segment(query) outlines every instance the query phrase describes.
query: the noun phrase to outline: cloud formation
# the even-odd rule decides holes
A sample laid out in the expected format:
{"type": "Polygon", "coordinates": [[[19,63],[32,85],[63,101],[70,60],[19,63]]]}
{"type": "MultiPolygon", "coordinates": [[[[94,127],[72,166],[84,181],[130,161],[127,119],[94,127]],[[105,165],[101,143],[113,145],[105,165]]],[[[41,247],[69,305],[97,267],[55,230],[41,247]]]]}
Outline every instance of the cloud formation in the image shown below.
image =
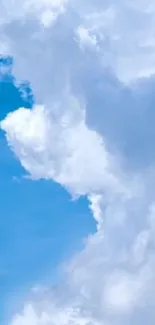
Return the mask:
{"type": "Polygon", "coordinates": [[[56,292],[45,292],[41,290],[26,304],[23,312],[13,317],[11,325],[23,325],[28,323],[34,325],[60,324],[65,325],[122,325],[148,323],[153,325],[155,320],[154,311],[155,282],[154,275],[155,260],[154,247],[154,210],[154,97],[154,64],[155,54],[153,36],[155,17],[155,8],[152,1],[104,1],[46,1],[38,6],[35,1],[19,2],[18,10],[12,11],[9,0],[3,4],[4,16],[0,27],[4,46],[15,58],[14,71],[17,77],[30,80],[37,101],[32,110],[22,108],[8,115],[1,123],[1,127],[6,133],[8,143],[32,179],[51,179],[63,185],[73,196],[86,195],[90,203],[90,208],[97,222],[97,232],[88,238],[84,249],[70,260],[65,269],[65,284],[56,292]]]}

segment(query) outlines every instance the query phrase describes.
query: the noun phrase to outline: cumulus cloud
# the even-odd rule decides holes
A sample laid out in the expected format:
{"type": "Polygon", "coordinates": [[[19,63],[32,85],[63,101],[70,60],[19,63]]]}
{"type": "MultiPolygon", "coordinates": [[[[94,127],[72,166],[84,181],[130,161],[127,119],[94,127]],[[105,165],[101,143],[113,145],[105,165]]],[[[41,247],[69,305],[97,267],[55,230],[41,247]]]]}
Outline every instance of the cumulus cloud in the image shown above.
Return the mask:
{"type": "Polygon", "coordinates": [[[42,325],[53,324],[72,325],[119,325],[138,324],[145,323],[154,324],[154,297],[155,293],[154,278],[155,257],[154,250],[154,112],[154,76],[154,64],[155,54],[153,38],[155,17],[155,8],[152,1],[102,1],[49,1],[39,2],[33,1],[19,1],[17,10],[13,10],[9,1],[2,2],[4,15],[0,26],[4,44],[15,58],[14,71],[17,77],[30,80],[36,97],[36,103],[31,111],[23,107],[7,116],[1,123],[1,128],[5,131],[8,144],[33,179],[51,179],[61,184],[74,196],[86,195],[90,203],[90,208],[97,223],[97,232],[87,239],[84,249],[70,260],[65,267],[65,284],[56,292],[45,293],[41,291],[26,304],[24,310],[10,321],[11,325],[25,324],[42,325]]]}
{"type": "MultiPolygon", "coordinates": [[[[93,192],[97,193],[109,189],[109,193],[114,192],[124,191],[123,186],[110,168],[110,158],[104,146],[103,140],[96,132],[88,129],[85,123],[84,111],[78,105],[80,104],[73,98],[69,98],[65,103],[65,98],[60,105],[60,113],[58,105],[56,108],[56,114],[51,114],[51,111],[41,106],[36,106],[31,110],[22,108],[15,112],[9,114],[7,118],[1,123],[1,127],[7,132],[7,137],[8,141],[26,169],[29,171],[33,178],[38,178],[53,179],[65,186],[73,193],[81,195],[86,195],[93,192]],[[61,105],[67,105],[66,112],[61,113],[61,105]]],[[[111,158],[111,166],[113,164],[111,158]]]]}
{"type": "Polygon", "coordinates": [[[153,108],[154,102],[154,44],[151,39],[154,28],[154,6],[151,1],[144,2],[117,1],[117,4],[110,2],[78,2],[74,0],[73,2],[59,1],[46,1],[36,7],[36,2],[19,1],[17,9],[11,7],[10,1],[1,4],[0,12],[5,11],[0,27],[2,44],[5,48],[14,58],[14,73],[18,79],[30,80],[38,104],[47,105],[59,98],[68,86],[74,95],[85,101],[86,111],[86,121],[90,128],[93,128],[105,137],[112,150],[120,150],[130,167],[146,167],[155,158],[153,147],[155,133],[154,128],[154,112],[153,108]],[[46,13],[48,9],[55,15],[55,9],[58,13],[54,21],[45,28],[40,15],[46,13]],[[144,79],[146,70],[148,78],[144,79]],[[132,20],[132,29],[130,23],[132,20]]]}

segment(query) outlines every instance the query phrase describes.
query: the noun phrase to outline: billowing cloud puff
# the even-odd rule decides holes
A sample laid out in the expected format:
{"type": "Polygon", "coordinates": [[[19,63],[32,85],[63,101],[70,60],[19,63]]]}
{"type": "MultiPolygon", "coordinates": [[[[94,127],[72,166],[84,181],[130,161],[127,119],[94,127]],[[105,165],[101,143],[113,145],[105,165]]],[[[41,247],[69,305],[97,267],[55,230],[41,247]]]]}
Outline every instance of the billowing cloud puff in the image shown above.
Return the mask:
{"type": "Polygon", "coordinates": [[[14,316],[10,324],[51,325],[59,324],[66,325],[122,325],[147,323],[153,325],[155,320],[154,311],[155,282],[154,275],[155,259],[154,248],[154,157],[154,76],[154,61],[155,57],[154,42],[155,7],[152,1],[106,1],[74,1],[46,1],[36,6],[36,1],[19,2],[19,10],[12,11],[9,0],[2,8],[6,10],[0,28],[4,45],[15,58],[14,70],[17,77],[30,80],[36,97],[36,103],[32,110],[22,108],[8,115],[1,123],[1,128],[5,131],[8,143],[33,180],[42,178],[54,180],[59,183],[75,196],[86,195],[90,203],[90,208],[97,222],[97,232],[88,238],[84,249],[70,260],[65,267],[65,284],[57,292],[40,292],[26,304],[23,313],[14,316]]]}
{"type": "MultiPolygon", "coordinates": [[[[8,37],[12,30],[5,34],[6,30],[5,28],[8,23],[14,26],[13,34],[17,33],[19,38],[21,31],[23,35],[25,25],[27,20],[31,21],[30,29],[26,28],[26,34],[29,35],[29,41],[39,36],[41,43],[43,38],[36,32],[32,36],[32,24],[34,29],[37,21],[42,26],[50,28],[58,19],[57,32],[59,35],[59,29],[67,18],[64,32],[60,31],[62,39],[68,25],[69,31],[79,35],[78,39],[81,43],[85,42],[86,48],[91,42],[99,53],[103,66],[109,66],[113,68],[119,78],[124,81],[128,82],[138,77],[149,76],[154,74],[154,29],[155,7],[151,0],[147,1],[131,1],[127,0],[123,1],[95,1],[86,1],[83,5],[83,1],[51,0],[40,1],[32,0],[17,1],[15,5],[8,0],[6,1],[1,1],[1,27],[5,35],[8,37]],[[19,33],[16,27],[20,20],[23,28],[19,33]]],[[[17,48],[16,44],[15,54],[19,56],[20,52],[16,52],[17,48]]],[[[42,30],[42,36],[45,32],[42,30]]],[[[53,47],[54,43],[50,45],[53,47]]],[[[20,45],[20,51],[22,50],[20,45]]],[[[53,37],[56,32],[55,30],[53,37]]]]}
{"type": "Polygon", "coordinates": [[[152,1],[143,2],[119,1],[113,4],[113,1],[84,2],[75,1],[48,1],[40,2],[36,7],[36,1],[19,1],[18,6],[12,7],[10,1],[1,2],[0,12],[4,12],[2,21],[0,25],[2,49],[1,53],[14,55],[14,72],[17,78],[30,81],[38,104],[51,106],[51,102],[56,101],[64,94],[64,89],[69,89],[73,95],[84,102],[86,109],[85,115],[87,124],[103,135],[112,151],[121,151],[129,167],[146,167],[155,158],[153,148],[155,132],[154,127],[154,120],[155,116],[153,108],[154,102],[154,47],[153,38],[155,10],[152,1]],[[52,11],[54,16],[57,9],[56,19],[45,27],[41,19],[41,15],[48,10],[52,11]],[[151,78],[143,79],[146,75],[151,78]]]}
{"type": "Polygon", "coordinates": [[[65,186],[76,194],[86,194],[103,190],[105,186],[110,190],[119,191],[119,184],[116,178],[109,169],[108,155],[104,147],[102,139],[93,131],[89,130],[84,122],[84,111],[77,107],[78,103],[72,98],[65,103],[65,99],[60,105],[66,105],[67,109],[65,113],[61,113],[61,107],[57,107],[55,114],[51,114],[51,111],[41,106],[37,106],[32,110],[20,109],[12,114],[8,115],[7,119],[2,122],[2,127],[7,133],[8,141],[13,147],[17,156],[19,157],[24,167],[31,173],[32,177],[37,178],[53,179],[65,186]]]}

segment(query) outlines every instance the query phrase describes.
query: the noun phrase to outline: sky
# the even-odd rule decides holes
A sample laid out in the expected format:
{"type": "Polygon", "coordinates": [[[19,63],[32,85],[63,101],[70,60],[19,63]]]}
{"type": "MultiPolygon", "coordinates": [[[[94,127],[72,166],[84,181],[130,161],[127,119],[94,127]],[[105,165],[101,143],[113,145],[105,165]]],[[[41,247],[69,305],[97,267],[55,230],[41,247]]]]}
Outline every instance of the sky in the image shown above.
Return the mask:
{"type": "Polygon", "coordinates": [[[155,19],[155,6],[152,0],[112,0],[108,1],[104,0],[18,0],[14,2],[7,0],[1,1],[0,6],[0,139],[0,168],[1,206],[0,223],[1,234],[0,241],[0,275],[0,324],[15,325],[137,325],[147,324],[153,325],[155,321],[155,274],[155,152],[154,148],[155,136],[154,88],[155,84],[155,45],[154,41],[155,19]]]}
{"type": "MultiPolygon", "coordinates": [[[[82,247],[84,238],[91,232],[95,232],[95,223],[88,208],[88,203],[86,198],[81,198],[76,202],[60,185],[50,181],[39,180],[34,182],[27,178],[27,174],[20,164],[17,159],[8,146],[3,132],[1,129],[0,138],[0,146],[1,150],[0,163],[0,176],[1,208],[0,227],[1,231],[0,248],[1,261],[0,264],[1,271],[0,292],[1,290],[0,309],[1,313],[0,320],[6,323],[12,312],[19,308],[19,301],[23,299],[28,290],[34,285],[50,281],[51,286],[58,282],[58,264],[67,258],[78,249],[82,247]],[[16,302],[16,294],[18,303],[13,302],[14,298],[16,302]],[[63,220],[65,215],[65,223],[63,220]]],[[[15,110],[22,106],[32,108],[32,101],[28,98],[23,99],[16,84],[13,78],[7,78],[3,76],[0,81],[0,109],[1,121],[10,112],[15,110]]],[[[7,66],[7,58],[1,59],[1,69],[7,66]]]]}

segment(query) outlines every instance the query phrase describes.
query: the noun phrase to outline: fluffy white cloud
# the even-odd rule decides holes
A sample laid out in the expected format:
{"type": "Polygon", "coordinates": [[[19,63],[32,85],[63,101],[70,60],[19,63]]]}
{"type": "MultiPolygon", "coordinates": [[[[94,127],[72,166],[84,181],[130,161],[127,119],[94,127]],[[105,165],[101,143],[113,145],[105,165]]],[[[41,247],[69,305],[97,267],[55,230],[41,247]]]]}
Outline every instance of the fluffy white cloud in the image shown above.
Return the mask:
{"type": "Polygon", "coordinates": [[[113,67],[119,78],[124,81],[128,82],[138,77],[149,76],[154,73],[155,48],[154,47],[154,41],[155,7],[152,1],[131,1],[127,0],[123,1],[115,1],[86,1],[85,4],[75,1],[79,12],[83,18],[85,27],[86,27],[98,37],[100,41],[100,47],[103,57],[103,64],[107,64],[113,67]]]}
{"type": "MultiPolygon", "coordinates": [[[[147,1],[108,1],[84,1],[75,1],[60,0],[55,1],[51,0],[41,1],[31,0],[17,1],[15,6],[13,2],[8,1],[1,1],[0,7],[1,17],[1,22],[0,26],[1,34],[6,40],[7,47],[10,42],[10,50],[17,60],[17,70],[19,74],[25,70],[25,74],[29,73],[29,79],[33,78],[32,67],[33,71],[40,67],[41,61],[50,56],[50,67],[52,67],[52,61],[61,63],[63,59],[61,55],[55,57],[53,51],[60,38],[64,41],[63,46],[65,47],[67,43],[71,50],[74,35],[79,34],[82,42],[90,43],[94,45],[102,63],[103,67],[107,66],[113,69],[119,79],[128,82],[138,77],[154,75],[155,48],[154,48],[155,7],[151,0],[147,1]],[[56,30],[48,32],[52,22],[57,22],[56,30]],[[25,59],[26,53],[29,57],[28,63],[25,59]],[[33,56],[37,57],[37,64],[36,66],[33,56]],[[26,49],[32,46],[31,52],[26,49]],[[47,29],[43,29],[42,22],[47,29]],[[27,72],[27,65],[30,67],[27,72]],[[61,29],[61,36],[59,32],[61,29]]],[[[51,68],[51,84],[53,79],[53,73],[51,68]]],[[[46,73],[46,77],[50,77],[45,69],[46,73]]],[[[77,52],[75,57],[77,65],[77,52]]]]}
{"type": "MultiPolygon", "coordinates": [[[[152,208],[142,221],[139,227],[137,218],[132,219],[132,214],[126,215],[127,220],[114,226],[112,220],[106,222],[106,217],[112,219],[113,215],[105,215],[104,235],[103,229],[88,239],[85,249],[74,257],[66,267],[66,284],[57,291],[53,290],[50,292],[42,290],[38,291],[30,300],[21,314],[14,316],[11,324],[16,325],[29,323],[33,325],[37,324],[50,324],[54,325],[59,323],[64,325],[75,324],[93,324],[98,325],[105,324],[109,324],[113,325],[118,324],[128,324],[132,321],[133,324],[141,324],[142,321],[154,324],[154,296],[155,292],[154,283],[154,268],[155,264],[154,245],[154,213],[152,208]],[[137,227],[137,232],[132,230],[137,227]],[[146,227],[145,222],[148,224],[146,227]]],[[[117,209],[117,204],[114,209],[117,209]]]]}
{"type": "Polygon", "coordinates": [[[133,162],[134,166],[145,165],[154,158],[153,144],[155,135],[154,126],[154,112],[153,108],[154,95],[153,91],[155,79],[151,78],[137,84],[131,84],[131,80],[142,76],[154,74],[154,45],[147,45],[154,28],[154,8],[151,1],[143,2],[120,1],[116,3],[104,1],[74,2],[44,2],[36,8],[36,1],[32,7],[27,1],[19,2],[17,10],[12,9],[10,1],[4,3],[7,8],[4,22],[0,24],[1,39],[5,55],[7,50],[14,58],[14,72],[18,79],[30,80],[38,104],[51,106],[51,102],[55,101],[62,96],[64,89],[68,87],[73,94],[84,101],[86,108],[86,123],[103,135],[110,144],[114,150],[118,150],[127,156],[129,164],[133,162]],[[55,16],[54,7],[60,12],[52,25],[44,27],[41,22],[41,15],[50,20],[55,16]],[[51,19],[48,10],[52,13],[51,19]],[[64,10],[58,10],[63,6],[64,10]],[[116,30],[119,35],[115,36],[116,30]]]}
{"type": "Polygon", "coordinates": [[[154,312],[155,280],[153,272],[155,266],[154,241],[154,191],[153,172],[147,170],[154,165],[154,115],[152,110],[154,79],[137,80],[141,76],[151,76],[154,72],[155,51],[153,42],[155,17],[154,3],[150,1],[104,1],[46,1],[42,2],[30,1],[19,2],[17,10],[12,10],[9,0],[5,2],[5,10],[0,28],[4,42],[16,60],[15,69],[17,76],[31,81],[36,97],[36,104],[32,110],[22,108],[10,114],[0,124],[5,133],[10,146],[33,179],[44,178],[58,182],[74,195],[87,195],[93,215],[98,224],[97,233],[88,238],[84,250],[75,256],[67,265],[65,271],[66,283],[57,293],[45,294],[41,292],[41,298],[35,298],[29,301],[21,315],[15,315],[9,324],[52,325],[58,324],[67,325],[122,325],[148,323],[153,325],[155,320],[154,312]],[[125,164],[124,159],[135,162],[134,157],[145,160],[145,170],[129,170],[125,164]],[[147,160],[148,148],[150,146],[149,159],[147,160]],[[131,85],[131,79],[136,79],[135,83],[131,85]]]}
{"type": "Polygon", "coordinates": [[[73,98],[69,98],[66,103],[64,99],[60,106],[60,111],[57,105],[56,115],[50,110],[41,106],[37,106],[32,110],[22,108],[10,115],[1,123],[1,127],[7,132],[7,137],[8,141],[17,155],[20,159],[25,169],[29,171],[33,178],[38,178],[53,179],[66,187],[72,192],[80,195],[104,191],[104,188],[110,192],[118,192],[123,190],[122,186],[110,169],[110,158],[104,147],[101,137],[94,131],[89,130],[85,124],[84,111],[78,106],[78,102],[73,98]],[[67,105],[66,111],[61,114],[61,105],[67,105]]]}
{"type": "Polygon", "coordinates": [[[11,323],[15,325],[29,323],[33,325],[43,324],[53,324],[61,323],[65,325],[74,324],[112,324],[127,324],[133,318],[137,325],[137,319],[141,317],[143,310],[143,318],[149,320],[149,324],[154,324],[154,306],[152,302],[154,295],[154,277],[153,272],[155,264],[154,245],[154,208],[150,194],[150,182],[148,177],[141,179],[140,176],[131,180],[125,173],[120,172],[119,166],[107,151],[104,142],[98,134],[87,127],[85,120],[85,108],[72,96],[68,94],[63,97],[63,100],[49,108],[41,106],[35,106],[32,111],[22,108],[15,112],[8,115],[5,120],[1,122],[1,128],[5,130],[8,142],[20,160],[22,164],[34,179],[41,178],[52,179],[64,186],[75,195],[88,195],[91,209],[98,224],[98,232],[88,239],[84,250],[73,258],[65,268],[66,280],[66,286],[50,296],[40,293],[41,298],[29,302],[21,315],[15,315],[11,323]],[[149,309],[150,316],[146,315],[149,309]]]}
{"type": "Polygon", "coordinates": [[[66,325],[70,324],[81,325],[100,325],[92,318],[83,315],[83,317],[81,312],[78,308],[74,307],[64,308],[63,311],[60,307],[52,306],[52,302],[51,304],[45,306],[50,310],[48,311],[42,311],[37,314],[31,305],[28,305],[25,309],[23,313],[23,316],[16,316],[13,320],[12,324],[17,325],[25,325],[28,323],[31,325],[46,325],[50,324],[51,325],[62,324],[66,325]]]}

